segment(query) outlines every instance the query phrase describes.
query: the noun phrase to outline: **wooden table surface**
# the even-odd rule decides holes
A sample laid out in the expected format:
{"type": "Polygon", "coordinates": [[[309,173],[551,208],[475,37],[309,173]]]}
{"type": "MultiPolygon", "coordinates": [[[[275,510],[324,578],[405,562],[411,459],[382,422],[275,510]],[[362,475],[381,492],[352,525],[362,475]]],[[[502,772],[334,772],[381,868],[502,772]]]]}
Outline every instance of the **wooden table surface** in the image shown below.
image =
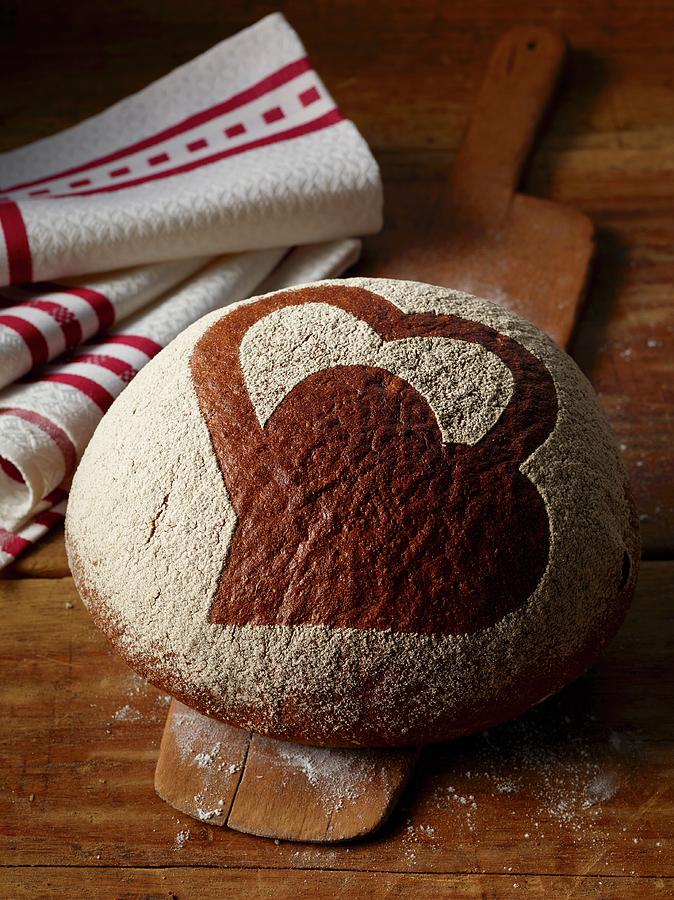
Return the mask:
{"type": "MultiPolygon", "coordinates": [[[[501,31],[518,22],[549,23],[567,32],[572,48],[559,100],[529,169],[525,190],[575,205],[590,215],[599,229],[594,274],[573,350],[609,413],[632,477],[643,523],[644,561],[635,604],[615,643],[587,676],[522,719],[484,734],[425,750],[409,790],[383,834],[366,843],[335,847],[275,843],[196,822],[171,811],[153,793],[152,777],[167,699],[141,681],[109,650],[75,595],[58,531],[6,573],[0,589],[2,696],[0,824],[0,897],[322,897],[674,896],[673,682],[674,506],[674,5],[668,0],[545,0],[537,4],[484,0],[293,3],[281,5],[346,114],[359,125],[381,163],[385,179],[386,228],[368,243],[358,273],[384,274],[397,246],[411,240],[442,186],[491,45],[501,31]]],[[[269,3],[213,0],[107,0],[87,5],[17,1],[0,5],[4,77],[0,150],[17,146],[74,123],[128,94],[273,9],[269,3]]]]}

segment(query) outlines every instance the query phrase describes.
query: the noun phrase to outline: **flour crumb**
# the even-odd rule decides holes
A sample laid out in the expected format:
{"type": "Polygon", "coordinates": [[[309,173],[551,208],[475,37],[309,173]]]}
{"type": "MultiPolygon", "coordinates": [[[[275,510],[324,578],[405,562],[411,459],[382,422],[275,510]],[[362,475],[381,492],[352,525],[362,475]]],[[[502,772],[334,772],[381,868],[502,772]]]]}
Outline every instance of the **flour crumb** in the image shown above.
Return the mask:
{"type": "MultiPolygon", "coordinates": [[[[335,749],[311,747],[298,748],[291,744],[281,742],[278,753],[288,766],[303,774],[310,785],[314,787],[326,812],[335,812],[341,809],[345,800],[355,801],[362,795],[368,783],[373,781],[377,774],[378,768],[373,759],[367,754],[352,750],[346,751],[335,749]]],[[[380,777],[385,771],[381,768],[380,777]]]]}
{"type": "Polygon", "coordinates": [[[199,768],[205,768],[210,767],[220,752],[221,748],[221,743],[217,742],[210,751],[202,751],[194,756],[194,761],[199,768]]]}
{"type": "Polygon", "coordinates": [[[583,809],[588,809],[594,805],[610,799],[617,793],[619,786],[618,778],[615,773],[611,772],[605,773],[601,772],[593,778],[586,785],[584,793],[585,797],[581,805],[583,809]]]}
{"type": "Polygon", "coordinates": [[[116,710],[113,717],[117,721],[138,721],[143,718],[142,711],[128,704],[116,710]]]}
{"type": "Polygon", "coordinates": [[[181,849],[182,849],[190,837],[190,829],[186,830],[183,830],[177,833],[175,839],[175,847],[181,849]]]}

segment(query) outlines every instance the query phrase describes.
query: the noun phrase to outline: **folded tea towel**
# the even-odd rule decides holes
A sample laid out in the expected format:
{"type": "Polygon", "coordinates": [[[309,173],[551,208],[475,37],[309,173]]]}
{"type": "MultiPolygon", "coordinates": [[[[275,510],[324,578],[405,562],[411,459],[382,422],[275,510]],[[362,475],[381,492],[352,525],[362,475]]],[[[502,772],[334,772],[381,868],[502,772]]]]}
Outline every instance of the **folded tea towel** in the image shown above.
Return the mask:
{"type": "Polygon", "coordinates": [[[207,265],[210,256],[148,265],[82,278],[11,286],[0,290],[0,388],[67,351],[99,332],[110,328],[207,265]]]}
{"type": "Polygon", "coordinates": [[[71,129],[0,156],[0,285],[53,279],[168,260],[318,242],[377,231],[381,220],[381,187],[376,162],[354,125],[344,118],[312,66],[298,37],[280,14],[272,14],[136,94],[71,129]]]}
{"type": "Polygon", "coordinates": [[[72,129],[0,156],[0,389],[0,521],[0,568],[37,540],[51,524],[62,519],[70,476],[102,413],[140,367],[181,330],[205,312],[254,294],[303,281],[341,274],[358,256],[360,244],[350,236],[375,232],[381,225],[381,183],[376,163],[355,126],[343,117],[309,62],[298,37],[280,14],[271,15],[134,95],[72,129]]]}
{"type": "Polygon", "coordinates": [[[67,488],[76,464],[103,414],[136,372],[188,325],[208,312],[251,295],[340,274],[359,258],[360,241],[352,239],[298,248],[289,253],[275,249],[232,255],[215,260],[195,276],[125,322],[123,326],[83,346],[41,370],[31,380],[0,391],[0,569],[36,541],[65,514],[67,488]]]}

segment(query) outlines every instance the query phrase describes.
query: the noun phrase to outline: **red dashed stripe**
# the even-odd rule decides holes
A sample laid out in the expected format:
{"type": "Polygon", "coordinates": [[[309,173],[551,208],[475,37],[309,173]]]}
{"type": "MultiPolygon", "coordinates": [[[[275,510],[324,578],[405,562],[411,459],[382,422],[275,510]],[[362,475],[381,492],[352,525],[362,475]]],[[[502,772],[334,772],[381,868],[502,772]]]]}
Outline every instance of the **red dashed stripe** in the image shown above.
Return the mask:
{"type": "Polygon", "coordinates": [[[195,152],[208,146],[208,141],[205,139],[199,139],[194,141],[187,144],[186,149],[190,152],[195,152]]]}
{"type": "Polygon", "coordinates": [[[110,177],[114,178],[119,177],[126,175],[130,173],[130,169],[127,165],[116,169],[112,170],[108,173],[110,177]]]}
{"type": "Polygon", "coordinates": [[[298,97],[302,106],[306,107],[319,100],[320,98],[320,94],[316,87],[312,86],[312,87],[300,93],[298,97]]]}
{"type": "Polygon", "coordinates": [[[224,134],[229,138],[237,136],[246,132],[246,126],[242,123],[238,123],[234,125],[229,127],[224,130],[224,134]]]}
{"type": "Polygon", "coordinates": [[[223,150],[209,156],[165,170],[117,184],[112,184],[77,192],[72,194],[64,193],[51,196],[54,198],[80,197],[113,192],[138,186],[150,182],[185,173],[220,161],[226,158],[276,143],[290,140],[314,132],[318,131],[342,121],[343,117],[339,109],[335,108],[328,112],[308,122],[271,134],[256,139],[229,149],[223,150]]]}
{"type": "Polygon", "coordinates": [[[166,162],[170,159],[169,155],[166,153],[161,153],[150,157],[149,157],[147,161],[149,165],[154,166],[166,162]]]}
{"type": "Polygon", "coordinates": [[[308,59],[304,57],[281,68],[248,88],[220,103],[198,113],[194,114],[156,134],[114,152],[79,165],[36,179],[13,185],[4,189],[5,191],[22,189],[69,176],[120,160],[128,156],[150,148],[245,105],[271,91],[291,81],[312,68],[308,59]]]}
{"type": "Polygon", "coordinates": [[[264,112],[263,117],[264,121],[268,124],[270,124],[286,117],[282,109],[278,105],[264,112]]]}

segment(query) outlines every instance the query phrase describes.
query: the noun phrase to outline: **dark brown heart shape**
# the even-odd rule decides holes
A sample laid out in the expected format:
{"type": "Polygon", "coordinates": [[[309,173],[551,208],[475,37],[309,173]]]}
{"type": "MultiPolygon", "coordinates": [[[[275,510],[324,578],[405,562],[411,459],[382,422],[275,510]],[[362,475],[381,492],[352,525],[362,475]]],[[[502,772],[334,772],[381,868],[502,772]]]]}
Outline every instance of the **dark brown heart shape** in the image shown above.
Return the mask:
{"type": "Polygon", "coordinates": [[[519,343],[483,325],[454,316],[423,313],[406,314],[382,297],[354,286],[324,285],[275,295],[239,309],[217,321],[197,342],[191,361],[195,389],[238,521],[211,608],[210,621],[225,625],[288,625],[311,624],[437,634],[471,633],[491,625],[526,602],[543,575],[549,557],[549,520],[542,496],[518,467],[551,433],[558,413],[554,384],[546,367],[519,343]],[[308,303],[328,303],[363,320],[386,341],[412,337],[445,337],[479,343],[509,366],[515,384],[510,402],[490,431],[474,445],[443,442],[436,418],[426,399],[410,384],[380,368],[345,365],[315,373],[294,386],[262,428],[257,420],[238,359],[241,342],[252,324],[280,308],[308,303]]]}

